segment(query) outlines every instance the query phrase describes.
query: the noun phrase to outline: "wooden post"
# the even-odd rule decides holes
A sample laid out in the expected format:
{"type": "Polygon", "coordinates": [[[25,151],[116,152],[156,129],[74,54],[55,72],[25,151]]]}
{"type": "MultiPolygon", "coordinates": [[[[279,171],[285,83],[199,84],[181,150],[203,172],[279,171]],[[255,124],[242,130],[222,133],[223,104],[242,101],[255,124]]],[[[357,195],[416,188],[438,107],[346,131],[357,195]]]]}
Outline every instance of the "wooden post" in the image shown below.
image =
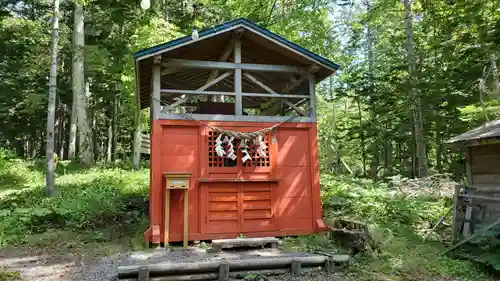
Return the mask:
{"type": "Polygon", "coordinates": [[[294,258],[291,263],[291,273],[294,275],[300,275],[301,267],[301,261],[299,260],[294,258]]]}
{"type": "Polygon", "coordinates": [[[152,78],[152,102],[151,100],[152,108],[152,119],[158,119],[161,111],[161,60],[161,56],[155,56],[154,59],[152,78]]]}
{"type": "Polygon", "coordinates": [[[334,273],[335,271],[335,260],[332,258],[328,258],[325,263],[325,270],[329,273],[334,273]]]}
{"type": "Polygon", "coordinates": [[[310,73],[308,76],[309,84],[309,92],[310,96],[309,105],[309,116],[314,120],[312,121],[316,121],[316,103],[315,82],[315,78],[314,74],[310,73]]]}
{"type": "Polygon", "coordinates": [[[183,236],[183,245],[184,247],[188,247],[188,220],[189,222],[188,210],[189,206],[188,201],[188,193],[189,189],[185,189],[184,194],[184,220],[183,225],[184,223],[183,236]]]}
{"type": "MultiPolygon", "coordinates": [[[[235,71],[234,80],[235,102],[235,115],[240,116],[243,114],[242,93],[242,72],[241,68],[236,68],[235,71]]],[[[235,38],[234,43],[234,62],[238,64],[241,63],[241,41],[239,38],[235,38]]]]}
{"type": "Polygon", "coordinates": [[[138,281],[149,281],[149,271],[147,267],[143,267],[139,269],[138,276],[138,281]]]}
{"type": "Polygon", "coordinates": [[[228,281],[229,279],[229,271],[230,267],[228,262],[224,261],[222,261],[219,266],[219,273],[218,280],[221,281],[228,281]]]}
{"type": "Polygon", "coordinates": [[[165,191],[165,220],[164,239],[164,246],[165,248],[168,246],[169,240],[169,227],[170,221],[169,223],[170,213],[170,189],[166,188],[165,191]]]}
{"type": "MultiPolygon", "coordinates": [[[[471,150],[468,146],[466,149],[465,155],[466,167],[466,188],[472,186],[472,182],[471,161],[471,156],[470,154],[471,150]]],[[[468,237],[471,233],[471,228],[470,230],[471,223],[467,221],[465,223],[464,221],[463,233],[464,237],[468,237]]],[[[470,220],[472,216],[473,209],[470,205],[466,207],[465,218],[466,220],[470,220]]],[[[469,199],[469,202],[472,203],[472,199],[469,199]]]]}
{"type": "Polygon", "coordinates": [[[458,184],[456,187],[455,185],[455,190],[453,200],[453,204],[452,209],[453,207],[452,216],[452,224],[451,243],[454,244],[457,238],[458,226],[457,218],[458,214],[458,208],[459,204],[458,203],[459,195],[461,187],[458,184]]]}

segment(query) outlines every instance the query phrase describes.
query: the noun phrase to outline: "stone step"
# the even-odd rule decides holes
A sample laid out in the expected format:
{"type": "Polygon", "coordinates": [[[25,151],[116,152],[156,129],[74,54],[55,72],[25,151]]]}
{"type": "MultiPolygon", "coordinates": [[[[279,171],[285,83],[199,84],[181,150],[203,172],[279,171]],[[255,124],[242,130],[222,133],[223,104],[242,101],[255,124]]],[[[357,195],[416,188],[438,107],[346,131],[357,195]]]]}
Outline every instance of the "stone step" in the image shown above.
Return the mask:
{"type": "Polygon", "coordinates": [[[223,249],[230,248],[253,247],[261,247],[270,246],[271,248],[275,248],[280,240],[274,237],[260,237],[258,238],[244,238],[226,239],[212,240],[211,249],[207,250],[210,252],[219,252],[223,249]]]}

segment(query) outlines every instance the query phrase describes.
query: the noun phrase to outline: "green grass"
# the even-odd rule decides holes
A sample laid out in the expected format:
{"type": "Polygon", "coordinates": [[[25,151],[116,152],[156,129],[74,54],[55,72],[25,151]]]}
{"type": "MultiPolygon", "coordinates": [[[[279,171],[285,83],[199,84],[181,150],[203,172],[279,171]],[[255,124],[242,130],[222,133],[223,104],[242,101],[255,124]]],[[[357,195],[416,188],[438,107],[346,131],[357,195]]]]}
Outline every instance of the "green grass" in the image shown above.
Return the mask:
{"type": "MultiPolygon", "coordinates": [[[[13,159],[0,150],[0,246],[26,246],[57,250],[66,249],[91,252],[97,255],[113,253],[122,249],[138,249],[144,247],[142,235],[148,224],[148,220],[140,210],[127,210],[125,204],[127,196],[148,196],[148,169],[134,171],[127,167],[118,167],[111,165],[98,165],[92,168],[85,168],[75,163],[67,162],[59,163],[56,170],[57,196],[49,198],[44,195],[44,166],[42,162],[13,159]]],[[[446,227],[439,228],[436,234],[431,237],[430,242],[423,242],[424,230],[429,229],[451,205],[451,199],[424,195],[412,199],[391,191],[387,184],[357,179],[337,177],[323,174],[321,196],[324,203],[326,222],[341,216],[367,222],[377,251],[369,252],[355,257],[346,274],[358,281],[395,280],[443,281],[462,280],[494,280],[480,265],[468,261],[454,260],[442,255],[449,234],[446,227]]],[[[285,239],[285,246],[293,250],[323,251],[342,252],[337,241],[331,241],[326,235],[318,234],[304,237],[285,239]]]]}
{"type": "Polygon", "coordinates": [[[148,197],[148,170],[134,171],[126,168],[98,166],[88,169],[72,162],[59,163],[56,172],[56,180],[57,196],[48,198],[44,194],[44,168],[41,162],[10,159],[4,155],[0,160],[0,235],[0,246],[18,245],[22,244],[40,246],[56,246],[66,242],[86,244],[97,242],[119,241],[124,244],[128,244],[133,247],[139,247],[143,239],[142,232],[147,228],[147,219],[142,209],[127,209],[127,198],[134,196],[148,197]]]}
{"type": "MultiPolygon", "coordinates": [[[[323,175],[321,195],[324,203],[327,224],[336,218],[342,217],[365,222],[374,241],[376,247],[375,251],[368,251],[361,255],[357,255],[346,273],[354,280],[364,281],[387,280],[395,281],[412,280],[426,281],[477,280],[496,280],[483,265],[467,261],[452,259],[442,254],[446,248],[443,242],[447,241],[449,234],[446,227],[438,228],[438,232],[427,242],[423,242],[424,229],[430,228],[448,208],[452,201],[448,198],[442,198],[425,195],[410,199],[401,194],[391,192],[389,186],[384,183],[374,183],[368,180],[364,180],[323,175]]],[[[345,252],[345,248],[340,250],[337,241],[331,241],[324,235],[315,235],[286,240],[286,244],[290,249],[311,251],[318,250],[336,252],[345,252]]]]}

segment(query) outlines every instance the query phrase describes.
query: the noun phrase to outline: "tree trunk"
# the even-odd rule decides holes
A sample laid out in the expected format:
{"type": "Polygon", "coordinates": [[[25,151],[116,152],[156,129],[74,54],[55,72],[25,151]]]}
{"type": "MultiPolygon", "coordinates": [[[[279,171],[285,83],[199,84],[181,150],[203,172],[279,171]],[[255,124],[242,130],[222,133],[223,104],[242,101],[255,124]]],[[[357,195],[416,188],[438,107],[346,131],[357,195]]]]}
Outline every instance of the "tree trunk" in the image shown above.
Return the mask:
{"type": "Polygon", "coordinates": [[[74,36],[73,71],[73,89],[74,97],[77,96],[77,105],[76,109],[77,113],[77,120],[79,136],[79,160],[85,165],[90,166],[93,162],[93,157],[91,139],[91,130],[88,122],[87,109],[87,100],[85,91],[84,68],[84,23],[83,6],[79,1],[75,1],[74,20],[74,28],[73,32],[74,36]]]}
{"type": "Polygon", "coordinates": [[[113,133],[112,126],[112,122],[110,119],[110,123],[108,126],[108,137],[107,154],[106,161],[109,162],[113,161],[112,160],[112,147],[113,133]]]}
{"type": "Polygon", "coordinates": [[[112,119],[112,136],[111,155],[111,159],[113,162],[116,161],[117,157],[116,153],[117,147],[117,128],[118,100],[118,95],[115,93],[113,104],[112,119]]]}
{"type": "Polygon", "coordinates": [[[66,115],[66,105],[61,103],[60,104],[60,114],[59,133],[58,137],[59,141],[59,147],[58,152],[60,161],[61,160],[63,160],[65,156],[64,153],[64,146],[65,146],[64,142],[66,115]]]}
{"type": "Polygon", "coordinates": [[[329,89],[330,99],[332,102],[332,126],[334,145],[334,170],[336,173],[340,173],[341,169],[341,162],[340,157],[339,144],[336,138],[336,134],[337,130],[336,131],[337,120],[336,107],[335,100],[333,94],[333,81],[331,76],[329,79],[329,89]]]}
{"type": "Polygon", "coordinates": [[[417,78],[415,57],[414,52],[411,10],[411,0],[404,0],[405,21],[406,29],[407,58],[409,71],[409,77],[411,89],[410,95],[413,99],[414,125],[415,129],[416,153],[418,160],[418,177],[424,177],[428,176],[428,164],[426,150],[426,145],[423,126],[421,102],[416,82],[417,78]]]}
{"type": "MultiPolygon", "coordinates": [[[[367,75],[368,79],[368,83],[370,98],[371,115],[372,129],[376,132],[372,135],[372,139],[373,138],[369,147],[369,150],[372,155],[372,158],[370,166],[370,178],[376,179],[378,175],[378,167],[380,162],[379,153],[380,150],[378,145],[379,139],[377,130],[375,131],[377,127],[376,122],[376,109],[375,96],[373,76],[373,44],[372,31],[368,20],[366,25],[367,31],[367,49],[368,71],[367,75]]],[[[367,12],[370,13],[371,5],[370,1],[366,0],[364,4],[366,5],[367,12]]]]}
{"type": "Polygon", "coordinates": [[[360,131],[361,129],[360,136],[361,140],[362,158],[363,176],[366,176],[366,159],[365,140],[364,128],[363,124],[362,115],[361,109],[360,98],[358,95],[357,100],[358,110],[358,114],[360,125],[360,131]]]}
{"type": "Polygon", "coordinates": [[[77,93],[73,90],[73,98],[72,105],[70,122],[69,129],[68,153],[68,158],[72,160],[76,159],[75,158],[76,152],[76,146],[77,138],[76,140],[77,130],[77,117],[78,97],[74,95],[77,93]]]}
{"type": "Polygon", "coordinates": [[[416,164],[417,159],[416,152],[415,129],[414,114],[413,116],[414,112],[412,109],[412,115],[410,119],[411,141],[409,145],[409,149],[411,153],[411,162],[410,177],[414,178],[417,174],[417,162],[416,164]]]}
{"type": "MultiPolygon", "coordinates": [[[[391,138],[387,139],[389,140],[385,140],[384,159],[385,174],[392,175],[393,173],[393,143],[391,138]]],[[[390,132],[391,126],[391,124],[386,124],[385,129],[386,132],[390,132]]]]}
{"type": "Polygon", "coordinates": [[[396,140],[396,159],[398,167],[398,169],[397,173],[404,175],[405,169],[402,156],[402,144],[396,140]]]}
{"type": "Polygon", "coordinates": [[[491,60],[490,64],[491,63],[492,76],[495,88],[495,94],[497,94],[497,96],[500,92],[500,83],[498,75],[498,71],[496,62],[496,58],[495,54],[492,54],[490,60],[491,60]]]}
{"type": "Polygon", "coordinates": [[[142,138],[141,137],[142,133],[141,122],[141,113],[140,104],[138,101],[136,105],[135,127],[133,145],[133,168],[135,169],[139,169],[140,165],[140,154],[142,138]]]}
{"type": "Polygon", "coordinates": [[[94,161],[98,161],[100,157],[101,154],[100,154],[98,142],[97,137],[97,129],[96,131],[97,125],[97,115],[95,112],[95,110],[90,110],[90,117],[92,125],[92,149],[94,156],[94,161]]]}
{"type": "Polygon", "coordinates": [[[55,117],[57,84],[57,66],[58,44],[59,20],[59,0],[53,0],[53,7],[52,29],[51,42],[51,61],[49,81],[49,90],[48,105],[47,122],[46,145],[46,181],[45,192],[47,196],[54,196],[55,192],[54,188],[55,182],[55,169],[54,146],[55,117]]]}
{"type": "MultiPolygon", "coordinates": [[[[59,137],[61,133],[60,130],[60,124],[62,119],[61,112],[61,104],[58,104],[57,98],[56,96],[55,103],[55,110],[54,137],[54,148],[53,150],[57,155],[60,147],[60,139],[59,137]]],[[[49,77],[49,89],[50,87],[50,75],[49,77]]]]}
{"type": "Polygon", "coordinates": [[[442,172],[442,141],[441,124],[441,120],[439,116],[436,116],[436,168],[439,174],[440,173],[442,172]]]}

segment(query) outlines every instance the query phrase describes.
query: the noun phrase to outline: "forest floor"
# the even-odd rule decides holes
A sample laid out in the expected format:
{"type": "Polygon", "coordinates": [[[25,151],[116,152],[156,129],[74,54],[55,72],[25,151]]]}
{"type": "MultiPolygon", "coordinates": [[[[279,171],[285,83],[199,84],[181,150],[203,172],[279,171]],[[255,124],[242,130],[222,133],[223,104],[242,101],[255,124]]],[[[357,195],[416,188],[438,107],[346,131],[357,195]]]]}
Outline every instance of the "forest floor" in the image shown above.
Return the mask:
{"type": "MultiPolygon", "coordinates": [[[[132,199],[148,195],[148,169],[133,171],[125,165],[101,165],[88,169],[73,163],[59,163],[56,173],[58,196],[46,199],[43,192],[44,180],[43,163],[2,158],[0,154],[0,280],[115,280],[116,265],[140,261],[147,262],[160,256],[182,260],[188,260],[204,251],[194,247],[187,251],[180,249],[167,252],[163,249],[145,249],[142,234],[148,223],[141,203],[132,199]]],[[[449,239],[449,220],[425,243],[421,238],[451,204],[450,185],[439,179],[430,179],[422,183],[399,178],[377,183],[370,181],[323,174],[321,195],[324,205],[326,222],[338,217],[362,220],[368,224],[374,244],[362,254],[354,256],[353,261],[345,271],[335,276],[311,275],[299,277],[283,276],[276,280],[342,280],[370,281],[436,280],[440,281],[495,280],[495,276],[482,265],[466,261],[450,259],[442,254],[449,239]]],[[[301,254],[321,249],[342,251],[338,243],[321,234],[286,239],[280,252],[264,254],[301,254]]],[[[221,258],[217,255],[203,258],[221,258]]]]}
{"type": "MultiPolygon", "coordinates": [[[[192,246],[186,249],[182,248],[165,249],[161,248],[136,251],[122,250],[113,254],[104,255],[101,251],[97,253],[91,248],[77,251],[71,250],[64,250],[48,251],[47,249],[27,250],[27,248],[7,248],[0,251],[0,264],[10,271],[20,273],[22,281],[49,281],[53,280],[68,281],[111,281],[117,280],[116,269],[118,265],[137,265],[163,263],[217,260],[287,257],[313,255],[310,253],[304,252],[288,251],[284,249],[263,249],[232,251],[223,251],[219,253],[207,253],[205,249],[198,247],[192,246]]],[[[334,281],[338,280],[349,281],[344,273],[332,274],[328,275],[322,271],[316,270],[303,273],[300,277],[292,276],[280,276],[278,280],[309,280],[324,281],[329,280],[334,281]]],[[[110,245],[99,245],[102,249],[110,245]]]]}

